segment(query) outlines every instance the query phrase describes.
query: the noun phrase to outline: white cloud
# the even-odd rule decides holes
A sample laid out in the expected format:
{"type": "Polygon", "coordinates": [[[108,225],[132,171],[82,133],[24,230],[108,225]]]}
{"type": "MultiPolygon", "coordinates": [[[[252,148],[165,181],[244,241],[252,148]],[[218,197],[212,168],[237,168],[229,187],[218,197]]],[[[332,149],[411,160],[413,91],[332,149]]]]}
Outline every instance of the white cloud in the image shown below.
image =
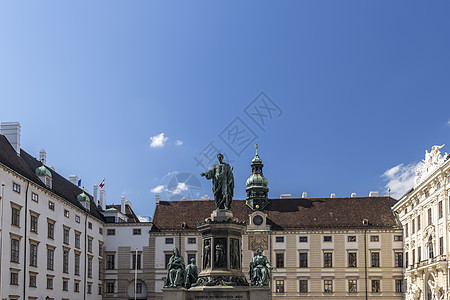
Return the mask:
{"type": "Polygon", "coordinates": [[[407,165],[400,164],[389,169],[385,171],[385,172],[381,177],[385,180],[389,182],[385,185],[386,189],[390,188],[392,197],[398,199],[406,193],[409,189],[413,187],[414,183],[415,171],[421,162],[416,163],[407,165]]]}
{"type": "Polygon", "coordinates": [[[184,182],[179,182],[176,188],[168,190],[168,193],[172,196],[180,194],[183,190],[184,191],[188,190],[188,188],[184,182]]]}
{"type": "Polygon", "coordinates": [[[150,147],[155,148],[159,148],[164,147],[164,146],[168,139],[169,138],[164,136],[166,135],[163,133],[159,133],[161,134],[151,137],[150,138],[151,142],[150,147]]]}
{"type": "Polygon", "coordinates": [[[183,143],[183,141],[179,140],[177,140],[175,144],[177,146],[181,146],[183,143]]]}
{"type": "Polygon", "coordinates": [[[164,185],[159,185],[157,186],[152,189],[151,190],[152,193],[160,193],[164,191],[164,185]]]}
{"type": "Polygon", "coordinates": [[[447,123],[448,126],[450,126],[450,118],[447,123]]]}
{"type": "Polygon", "coordinates": [[[137,218],[138,218],[140,222],[150,222],[151,218],[146,216],[137,216],[137,218]]]}

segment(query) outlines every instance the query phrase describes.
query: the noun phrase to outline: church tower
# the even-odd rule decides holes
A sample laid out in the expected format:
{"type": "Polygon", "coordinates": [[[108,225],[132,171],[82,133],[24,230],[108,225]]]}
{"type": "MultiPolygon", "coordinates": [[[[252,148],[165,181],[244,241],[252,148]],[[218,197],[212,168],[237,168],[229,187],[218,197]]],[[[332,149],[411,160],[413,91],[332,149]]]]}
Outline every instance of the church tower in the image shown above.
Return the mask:
{"type": "Polygon", "coordinates": [[[263,175],[263,164],[261,159],[258,154],[258,146],[256,143],[256,153],[253,159],[251,164],[252,172],[251,176],[247,180],[246,184],[247,186],[246,191],[247,195],[246,204],[253,210],[258,210],[262,211],[269,203],[268,194],[269,189],[268,186],[268,181],[263,175]]]}

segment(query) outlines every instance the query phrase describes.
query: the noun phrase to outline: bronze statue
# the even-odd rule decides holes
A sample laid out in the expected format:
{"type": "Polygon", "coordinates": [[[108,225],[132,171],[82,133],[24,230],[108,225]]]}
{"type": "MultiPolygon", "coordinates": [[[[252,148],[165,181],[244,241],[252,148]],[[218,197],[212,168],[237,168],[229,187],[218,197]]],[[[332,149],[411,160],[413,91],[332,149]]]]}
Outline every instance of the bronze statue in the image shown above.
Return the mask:
{"type": "Polygon", "coordinates": [[[191,263],[186,267],[185,272],[185,288],[189,289],[190,288],[192,284],[196,283],[198,279],[198,269],[194,262],[196,262],[194,258],[192,258],[191,261],[191,263]]]}
{"type": "Polygon", "coordinates": [[[174,287],[183,286],[184,281],[183,281],[185,270],[185,264],[183,258],[180,254],[178,249],[175,246],[173,250],[173,254],[170,258],[169,262],[167,266],[167,278],[166,282],[165,287],[174,287]]]}
{"type": "Polygon", "coordinates": [[[216,244],[215,249],[215,255],[214,268],[226,268],[226,259],[225,250],[222,244],[220,242],[216,244]]]}
{"type": "Polygon", "coordinates": [[[230,261],[231,269],[240,269],[240,257],[239,244],[239,240],[237,239],[231,239],[230,251],[231,256],[230,261]]]}
{"type": "Polygon", "coordinates": [[[234,185],[234,179],[231,166],[223,161],[223,155],[219,153],[217,156],[219,163],[214,165],[211,169],[205,173],[201,173],[201,176],[205,176],[208,180],[212,178],[212,189],[217,209],[224,209],[228,210],[231,209],[231,204],[233,195],[234,185]]]}
{"type": "Polygon", "coordinates": [[[269,271],[273,269],[270,264],[266,256],[262,255],[263,250],[262,247],[257,247],[257,255],[255,255],[250,263],[249,272],[251,282],[250,285],[255,286],[269,286],[270,275],[269,271]]]}
{"type": "Polygon", "coordinates": [[[209,240],[205,240],[204,251],[203,265],[203,269],[206,269],[211,268],[211,247],[210,242],[209,240]]]}

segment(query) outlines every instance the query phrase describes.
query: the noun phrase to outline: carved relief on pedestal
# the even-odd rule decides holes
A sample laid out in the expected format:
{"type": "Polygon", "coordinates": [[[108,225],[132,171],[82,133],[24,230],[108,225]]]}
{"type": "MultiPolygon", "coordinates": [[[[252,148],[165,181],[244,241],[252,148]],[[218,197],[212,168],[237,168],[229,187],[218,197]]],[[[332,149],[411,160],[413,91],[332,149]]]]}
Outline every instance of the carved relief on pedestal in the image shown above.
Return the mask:
{"type": "Polygon", "coordinates": [[[268,239],[267,235],[263,235],[257,234],[259,235],[252,235],[248,236],[248,249],[254,251],[256,251],[257,248],[261,246],[263,249],[267,250],[268,248],[268,239]]]}

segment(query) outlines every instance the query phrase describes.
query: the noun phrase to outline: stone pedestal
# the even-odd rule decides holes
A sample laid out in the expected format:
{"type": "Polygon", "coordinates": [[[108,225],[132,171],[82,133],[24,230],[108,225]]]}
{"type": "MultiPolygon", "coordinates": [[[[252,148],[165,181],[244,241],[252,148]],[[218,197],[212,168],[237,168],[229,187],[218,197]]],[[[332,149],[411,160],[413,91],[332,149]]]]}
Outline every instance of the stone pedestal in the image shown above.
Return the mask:
{"type": "Polygon", "coordinates": [[[250,287],[213,286],[209,287],[195,287],[188,290],[180,288],[176,289],[171,288],[169,289],[163,289],[163,300],[202,300],[206,299],[211,300],[217,299],[224,300],[222,299],[245,300],[267,300],[271,299],[270,287],[250,287]]]}

